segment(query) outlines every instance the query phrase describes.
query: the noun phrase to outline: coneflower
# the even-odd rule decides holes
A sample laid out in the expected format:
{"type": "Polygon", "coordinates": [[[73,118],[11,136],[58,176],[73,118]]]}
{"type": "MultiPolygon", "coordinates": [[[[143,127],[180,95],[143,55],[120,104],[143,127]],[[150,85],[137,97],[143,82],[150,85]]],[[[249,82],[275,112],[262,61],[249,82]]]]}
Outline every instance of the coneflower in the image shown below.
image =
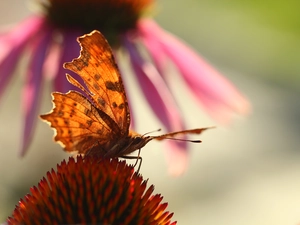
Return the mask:
{"type": "Polygon", "coordinates": [[[77,159],[69,158],[68,162],[64,161],[58,166],[56,171],[53,169],[40,181],[38,185],[31,188],[30,193],[23,197],[19,202],[12,214],[7,220],[7,224],[12,225],[26,224],[30,225],[35,224],[74,224],[129,225],[145,225],[149,224],[162,225],[177,224],[170,221],[173,214],[166,211],[167,203],[161,203],[163,197],[158,194],[153,195],[154,187],[153,185],[147,188],[147,181],[143,180],[142,176],[134,172],[134,168],[117,159],[103,160],[96,158],[77,156],[77,159]]]}
{"type": "MultiPolygon", "coordinates": [[[[62,63],[70,61],[78,55],[79,49],[76,38],[95,29],[104,34],[116,52],[121,49],[130,56],[129,57],[133,72],[145,97],[155,114],[165,127],[167,131],[185,130],[185,123],[173,93],[170,89],[166,76],[169,71],[166,67],[169,60],[173,63],[200,106],[204,109],[214,118],[220,121],[228,121],[233,113],[246,114],[250,111],[249,103],[232,84],[189,47],[173,35],[162,29],[151,17],[152,11],[155,6],[155,0],[35,0],[40,10],[20,23],[8,32],[1,35],[0,40],[0,97],[8,85],[20,56],[27,53],[29,62],[25,75],[25,80],[22,95],[22,103],[24,118],[23,135],[20,154],[24,155],[30,143],[39,112],[39,103],[41,99],[41,89],[46,78],[53,82],[53,90],[65,93],[70,90],[70,86],[65,77],[66,72],[62,67],[62,63]],[[148,57],[145,56],[144,52],[148,53],[148,57]]],[[[178,174],[183,171],[187,163],[187,148],[185,143],[172,143],[171,170],[178,174]]],[[[122,73],[126,88],[127,73],[122,73]]],[[[136,112],[131,112],[133,118],[136,112]]]]}

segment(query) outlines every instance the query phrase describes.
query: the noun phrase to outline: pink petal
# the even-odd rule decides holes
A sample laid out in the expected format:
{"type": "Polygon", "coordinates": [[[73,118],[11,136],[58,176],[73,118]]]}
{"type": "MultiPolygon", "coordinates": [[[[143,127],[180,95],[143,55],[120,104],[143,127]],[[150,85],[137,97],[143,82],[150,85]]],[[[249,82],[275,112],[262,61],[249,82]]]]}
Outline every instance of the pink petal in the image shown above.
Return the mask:
{"type": "Polygon", "coordinates": [[[56,77],[59,67],[62,67],[62,64],[59,64],[59,58],[61,57],[62,51],[61,43],[57,43],[56,38],[57,40],[56,36],[58,36],[57,32],[53,32],[53,36],[51,44],[49,43],[48,49],[49,48],[43,67],[44,72],[43,74],[45,78],[50,80],[52,81],[56,77]]]}
{"type": "Polygon", "coordinates": [[[174,176],[178,176],[182,175],[185,171],[188,165],[189,158],[188,149],[186,142],[171,141],[167,141],[165,144],[167,162],[168,166],[168,172],[172,175],[174,176]]]}
{"type": "MultiPolygon", "coordinates": [[[[124,43],[129,53],[131,59],[131,63],[144,94],[152,109],[159,119],[166,127],[168,131],[175,131],[184,129],[183,122],[180,115],[179,110],[174,99],[164,81],[154,66],[150,63],[144,60],[140,55],[134,44],[130,42],[130,40],[125,38],[124,43]]],[[[187,164],[187,158],[188,150],[186,142],[170,141],[165,142],[173,147],[169,151],[167,155],[170,171],[174,175],[178,175],[182,173],[185,169],[187,164]]]]}
{"type": "MultiPolygon", "coordinates": [[[[132,106],[130,94],[129,92],[126,92],[127,98],[128,103],[130,112],[130,129],[136,130],[135,129],[135,112],[136,111],[132,110],[132,106]]],[[[114,54],[114,56],[118,65],[120,72],[122,77],[124,78],[122,71],[121,63],[118,63],[118,61],[121,61],[119,57],[118,58],[117,50],[113,50],[114,54]]],[[[123,84],[125,88],[125,90],[128,90],[129,88],[128,84],[126,84],[126,79],[123,79],[123,84]]]]}
{"type": "Polygon", "coordinates": [[[31,17],[21,23],[11,31],[11,32],[1,36],[0,43],[0,47],[1,51],[0,52],[0,97],[5,90],[6,86],[7,87],[13,72],[16,67],[16,65],[21,54],[27,45],[31,40],[31,39],[36,37],[37,33],[41,31],[41,27],[43,27],[44,22],[45,22],[43,18],[39,17],[31,17]]]}
{"type": "Polygon", "coordinates": [[[183,129],[183,123],[180,116],[178,107],[177,107],[174,99],[164,81],[154,66],[150,63],[144,60],[140,55],[134,44],[130,41],[124,37],[124,43],[129,53],[131,61],[132,68],[134,69],[137,79],[139,82],[144,94],[152,109],[157,116],[166,127],[170,131],[176,130],[183,129]]]}
{"type": "Polygon", "coordinates": [[[63,63],[68,62],[69,62],[73,59],[78,57],[78,53],[80,50],[80,48],[76,40],[81,34],[79,31],[75,30],[68,30],[67,32],[63,32],[62,35],[62,43],[60,43],[61,48],[60,57],[58,60],[58,66],[55,75],[54,85],[55,91],[59,91],[64,93],[72,89],[74,90],[76,88],[68,82],[66,78],[66,73],[70,73],[72,76],[77,77],[78,75],[67,70],[63,68],[63,63]]]}
{"type": "Polygon", "coordinates": [[[23,90],[22,97],[22,103],[24,115],[24,123],[25,121],[23,132],[23,141],[20,153],[22,157],[25,154],[32,137],[33,130],[38,117],[38,107],[40,102],[41,92],[43,77],[42,75],[43,65],[46,58],[46,55],[52,36],[51,37],[52,32],[48,30],[44,27],[44,31],[45,33],[38,37],[36,39],[35,43],[32,43],[33,45],[31,60],[30,62],[26,79],[26,83],[23,90]]]}
{"type": "Polygon", "coordinates": [[[46,22],[44,18],[42,17],[35,16],[31,16],[15,27],[9,32],[5,34],[2,34],[0,41],[2,42],[0,44],[1,48],[0,57],[0,61],[4,58],[5,58],[7,54],[9,54],[10,50],[13,48],[22,46],[30,40],[30,38],[35,38],[35,34],[39,32],[42,32],[42,28],[46,22]]]}
{"type": "Polygon", "coordinates": [[[161,45],[158,41],[155,35],[152,35],[150,31],[149,33],[148,30],[149,23],[143,22],[143,19],[141,23],[140,21],[138,24],[138,33],[140,30],[140,38],[142,39],[143,43],[146,47],[147,50],[151,56],[154,62],[157,69],[161,75],[164,75],[164,73],[166,65],[166,61],[167,59],[162,48],[161,49],[161,45]]]}
{"type": "Polygon", "coordinates": [[[20,47],[22,48],[17,48],[11,49],[11,50],[7,56],[0,61],[0,97],[1,97],[9,83],[11,79],[13,71],[15,70],[16,66],[17,63],[20,56],[20,55],[24,49],[25,46],[20,47]]]}
{"type": "Polygon", "coordinates": [[[153,42],[155,41],[159,43],[163,52],[170,57],[181,73],[186,82],[187,83],[199,102],[203,105],[214,118],[222,122],[228,122],[233,111],[242,114],[247,114],[250,110],[250,104],[237,90],[232,84],[200,57],[190,48],[174,36],[164,31],[152,20],[146,19],[148,20],[141,20],[139,24],[138,28],[143,39],[149,39],[153,42]]]}

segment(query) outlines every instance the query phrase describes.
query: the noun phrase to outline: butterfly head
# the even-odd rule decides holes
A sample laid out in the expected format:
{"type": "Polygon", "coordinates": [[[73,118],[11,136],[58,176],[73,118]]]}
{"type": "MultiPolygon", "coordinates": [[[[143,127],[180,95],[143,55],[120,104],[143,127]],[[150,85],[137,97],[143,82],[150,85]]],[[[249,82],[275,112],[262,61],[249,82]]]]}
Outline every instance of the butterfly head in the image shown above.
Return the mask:
{"type": "Polygon", "coordinates": [[[147,143],[153,139],[155,138],[151,136],[149,136],[141,135],[131,130],[129,135],[130,139],[129,148],[132,149],[136,149],[134,150],[140,149],[146,145],[147,143]]]}
{"type": "MultiPolygon", "coordinates": [[[[175,132],[167,133],[162,135],[152,136],[145,136],[152,132],[145,133],[144,135],[141,135],[131,130],[130,131],[129,136],[129,140],[127,143],[128,149],[131,151],[125,151],[128,152],[132,152],[135,150],[140,149],[145,146],[148,142],[154,139],[159,141],[167,139],[179,141],[183,141],[195,143],[201,143],[201,140],[193,140],[176,138],[175,136],[179,135],[194,134],[199,134],[203,132],[203,131],[211,128],[213,127],[208,127],[204,128],[200,128],[188,130],[184,130],[175,132]]],[[[156,131],[160,131],[160,128],[159,130],[156,131]]]]}

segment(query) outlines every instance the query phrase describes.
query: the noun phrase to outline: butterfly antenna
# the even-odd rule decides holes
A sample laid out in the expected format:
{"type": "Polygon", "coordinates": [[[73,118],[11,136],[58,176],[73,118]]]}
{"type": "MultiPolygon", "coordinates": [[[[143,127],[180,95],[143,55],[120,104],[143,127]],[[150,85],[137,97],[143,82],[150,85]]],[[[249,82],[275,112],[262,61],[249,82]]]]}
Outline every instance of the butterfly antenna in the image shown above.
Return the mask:
{"type": "Polygon", "coordinates": [[[147,135],[152,133],[161,131],[161,128],[158,129],[153,131],[147,132],[141,136],[143,137],[147,135]]]}

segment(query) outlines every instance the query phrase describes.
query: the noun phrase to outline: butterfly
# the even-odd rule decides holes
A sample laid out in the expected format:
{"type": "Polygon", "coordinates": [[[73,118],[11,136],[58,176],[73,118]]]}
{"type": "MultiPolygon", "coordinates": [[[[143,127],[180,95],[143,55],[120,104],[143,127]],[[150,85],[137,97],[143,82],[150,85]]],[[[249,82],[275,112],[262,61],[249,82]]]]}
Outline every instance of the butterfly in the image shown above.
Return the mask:
{"type": "MultiPolygon", "coordinates": [[[[66,75],[68,82],[80,89],[82,93],[72,90],[66,93],[62,93],[56,92],[52,93],[53,103],[54,107],[50,113],[41,116],[42,119],[50,123],[50,126],[55,129],[56,133],[54,139],[62,145],[65,151],[70,152],[75,152],[89,156],[96,156],[106,158],[122,157],[125,158],[129,154],[144,147],[149,141],[154,140],[172,139],[175,136],[181,134],[199,134],[209,128],[201,128],[174,132],[156,136],[151,136],[141,135],[129,129],[130,123],[130,113],[126,95],[119,70],[114,58],[111,48],[104,36],[98,31],[93,31],[89,34],[83,35],[77,39],[81,47],[80,56],[70,62],[64,63],[64,68],[73,71],[81,77],[85,85],[83,85],[76,79],[67,73],[66,75]]],[[[199,139],[191,142],[201,142],[199,139]]]]}

